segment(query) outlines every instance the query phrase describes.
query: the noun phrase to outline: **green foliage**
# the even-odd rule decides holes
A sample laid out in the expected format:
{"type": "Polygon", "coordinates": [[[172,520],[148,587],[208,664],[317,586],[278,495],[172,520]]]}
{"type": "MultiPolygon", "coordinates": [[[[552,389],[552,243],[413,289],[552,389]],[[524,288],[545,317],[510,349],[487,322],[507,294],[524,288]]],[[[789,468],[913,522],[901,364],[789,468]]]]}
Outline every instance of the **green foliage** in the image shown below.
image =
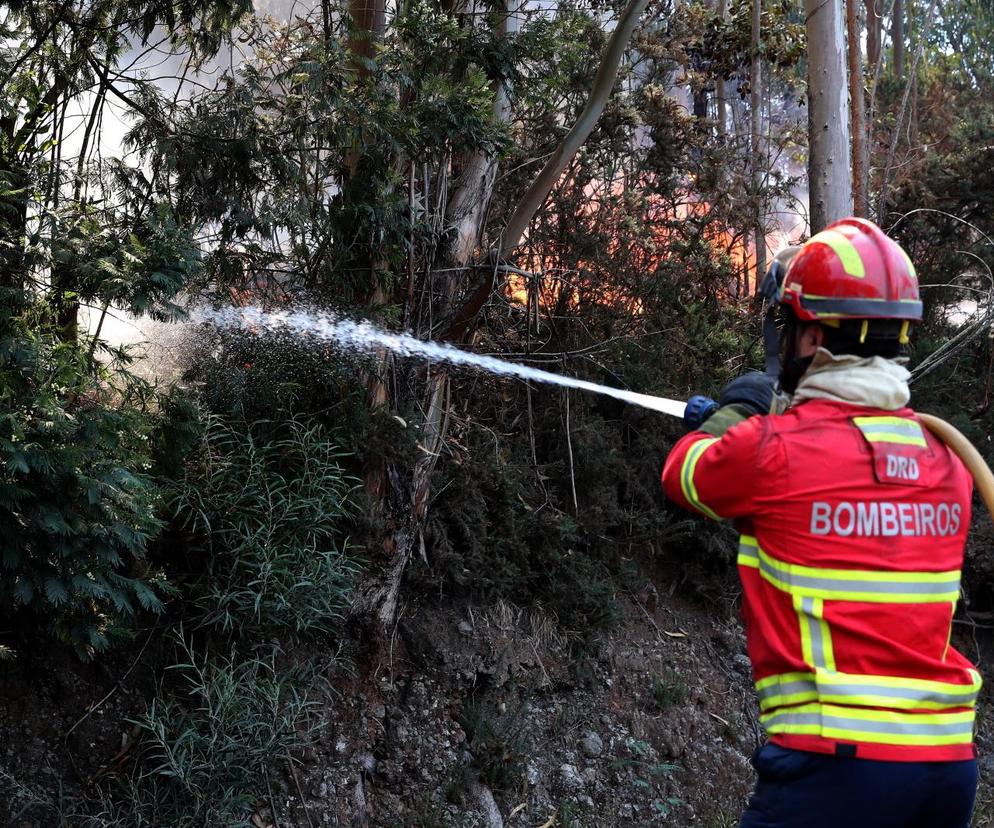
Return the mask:
{"type": "Polygon", "coordinates": [[[292,760],[292,753],[312,742],[317,736],[315,704],[297,691],[300,682],[274,654],[255,657],[201,656],[180,639],[181,662],[166,670],[165,684],[142,715],[132,723],[138,727],[137,759],[130,772],[104,790],[102,810],[91,823],[109,828],[168,826],[172,828],[198,828],[216,826],[251,828],[251,816],[266,786],[267,772],[292,760]]]}
{"type": "Polygon", "coordinates": [[[686,702],[689,695],[689,689],[678,671],[670,669],[665,672],[663,676],[653,675],[651,691],[654,704],[659,710],[663,710],[682,705],[686,702]]]}
{"type": "MultiPolygon", "coordinates": [[[[629,739],[625,742],[627,755],[613,760],[611,766],[616,773],[620,771],[630,771],[635,777],[633,781],[635,785],[649,791],[661,778],[670,776],[680,768],[676,763],[657,761],[654,749],[646,741],[629,739]]],[[[665,816],[674,805],[681,804],[681,800],[674,797],[669,797],[664,804],[664,808],[655,810],[665,816]]]]}
{"type": "Polygon", "coordinates": [[[150,459],[147,439],[153,423],[148,411],[148,388],[125,372],[101,371],[95,380],[85,343],[63,343],[35,331],[8,310],[0,340],[0,600],[6,614],[24,609],[46,630],[87,658],[107,648],[115,635],[123,635],[139,610],[159,612],[165,580],[144,563],[148,542],[159,532],[159,489],[147,474],[150,459]]]}
{"type": "Polygon", "coordinates": [[[174,514],[191,535],[202,543],[207,557],[205,574],[194,594],[200,622],[228,633],[248,635],[271,632],[292,636],[334,632],[347,607],[358,568],[343,532],[351,511],[349,495],[354,483],[341,469],[342,451],[320,426],[293,420],[277,425],[259,422],[247,426],[211,418],[207,422],[203,442],[173,503],[174,514]]]}
{"type": "Polygon", "coordinates": [[[64,210],[50,216],[53,233],[50,250],[34,264],[50,263],[60,285],[70,285],[73,302],[113,306],[136,315],[171,321],[184,315],[173,299],[199,272],[201,266],[200,253],[187,228],[179,226],[173,213],[166,204],[152,205],[149,213],[137,219],[85,205],[74,211],[64,210]]]}
{"type": "MultiPolygon", "coordinates": [[[[424,570],[415,562],[415,576],[427,581],[440,577],[456,593],[474,595],[486,600],[502,598],[521,604],[536,602],[551,612],[569,629],[588,637],[607,627],[617,618],[616,587],[603,555],[591,554],[578,532],[577,519],[557,509],[542,506],[535,480],[524,478],[525,468],[494,461],[484,441],[474,439],[469,453],[460,465],[442,470],[436,483],[439,489],[425,537],[432,549],[431,570],[424,570]]],[[[562,474],[561,463],[555,471],[562,474]]]]}
{"type": "Polygon", "coordinates": [[[469,745],[473,754],[472,768],[481,783],[496,791],[510,790],[517,784],[523,774],[525,761],[531,746],[527,726],[528,701],[524,697],[515,702],[499,704],[491,697],[482,696],[466,702],[460,714],[460,723],[466,732],[469,745]]]}

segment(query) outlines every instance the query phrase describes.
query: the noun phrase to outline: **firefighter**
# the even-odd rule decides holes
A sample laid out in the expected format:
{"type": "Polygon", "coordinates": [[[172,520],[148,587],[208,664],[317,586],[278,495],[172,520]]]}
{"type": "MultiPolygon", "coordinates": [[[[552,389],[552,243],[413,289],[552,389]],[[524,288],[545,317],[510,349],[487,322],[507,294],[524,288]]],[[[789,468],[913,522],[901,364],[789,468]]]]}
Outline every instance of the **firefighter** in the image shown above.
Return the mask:
{"type": "Polygon", "coordinates": [[[762,722],[770,739],[752,758],[759,780],[742,820],[742,828],[954,828],[969,826],[977,782],[972,722],[981,676],[950,642],[971,507],[972,480],[958,457],[923,427],[909,407],[909,373],[904,366],[910,326],[922,317],[915,267],[901,247],[870,221],[851,218],[836,222],[773,265],[764,288],[781,313],[779,389],[775,373],[750,373],[727,384],[707,421],[681,439],[666,458],[662,480],[667,495],[682,507],[715,520],[732,519],[740,533],[737,564],[743,588],[743,615],[762,722]],[[779,390],[791,396],[783,407],[779,390]]]}

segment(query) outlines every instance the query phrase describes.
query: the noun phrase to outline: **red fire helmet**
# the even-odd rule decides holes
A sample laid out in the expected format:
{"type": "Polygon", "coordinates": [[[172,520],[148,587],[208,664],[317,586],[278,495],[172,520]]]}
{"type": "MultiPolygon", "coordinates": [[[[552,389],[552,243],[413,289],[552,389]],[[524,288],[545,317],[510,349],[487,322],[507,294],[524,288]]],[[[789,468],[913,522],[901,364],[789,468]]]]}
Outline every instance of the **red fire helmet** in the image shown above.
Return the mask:
{"type": "Polygon", "coordinates": [[[775,300],[792,308],[799,320],[820,321],[843,319],[893,319],[920,321],[923,316],[915,268],[906,252],[871,221],[853,217],[836,221],[801,245],[776,287],[770,284],[770,296],[776,288],[775,300]]]}

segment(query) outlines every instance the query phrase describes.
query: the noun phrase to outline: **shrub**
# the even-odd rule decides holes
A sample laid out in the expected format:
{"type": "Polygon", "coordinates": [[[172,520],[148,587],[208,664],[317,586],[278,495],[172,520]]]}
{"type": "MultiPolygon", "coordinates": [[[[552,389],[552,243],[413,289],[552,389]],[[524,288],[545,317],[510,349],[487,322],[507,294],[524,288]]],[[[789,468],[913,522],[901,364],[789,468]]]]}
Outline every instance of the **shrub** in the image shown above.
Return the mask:
{"type": "Polygon", "coordinates": [[[107,648],[114,636],[127,635],[130,621],[140,609],[159,611],[166,584],[160,573],[150,572],[143,561],[148,543],[159,531],[160,490],[146,472],[149,466],[148,435],[152,426],[148,387],[115,364],[108,367],[94,366],[87,343],[63,342],[30,329],[19,317],[11,317],[7,306],[0,339],[0,601],[5,613],[25,608],[39,624],[86,659],[107,648]]]}
{"type": "Polygon", "coordinates": [[[527,716],[529,709],[528,699],[524,697],[510,704],[498,705],[490,695],[484,695],[467,701],[460,714],[460,723],[466,732],[469,745],[473,754],[471,770],[484,785],[499,791],[512,789],[520,780],[531,744],[527,716]]]}
{"type": "Polygon", "coordinates": [[[176,681],[173,687],[163,686],[135,724],[138,729],[137,761],[129,774],[103,793],[102,812],[90,824],[113,828],[117,826],[186,828],[251,826],[252,813],[266,787],[266,769],[291,760],[291,752],[311,743],[319,728],[311,714],[314,704],[297,691],[300,681],[277,662],[276,653],[254,658],[198,656],[180,637],[181,662],[166,670],[166,679],[176,681]]]}
{"type": "Polygon", "coordinates": [[[206,575],[192,592],[203,624],[229,632],[273,632],[297,635],[332,631],[347,607],[358,567],[342,530],[351,513],[348,499],[354,483],[341,469],[342,452],[321,427],[293,419],[277,427],[266,422],[238,426],[214,417],[208,420],[199,455],[192,463],[172,505],[179,520],[207,550],[206,575]]]}

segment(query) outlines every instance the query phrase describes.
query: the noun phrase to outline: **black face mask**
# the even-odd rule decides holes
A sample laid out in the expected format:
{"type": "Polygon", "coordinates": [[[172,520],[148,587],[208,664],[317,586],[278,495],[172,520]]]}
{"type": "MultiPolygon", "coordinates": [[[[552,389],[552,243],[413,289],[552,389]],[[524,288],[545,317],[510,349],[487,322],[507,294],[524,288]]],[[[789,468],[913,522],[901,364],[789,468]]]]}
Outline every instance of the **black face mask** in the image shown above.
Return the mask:
{"type": "Polygon", "coordinates": [[[806,372],[810,366],[813,359],[813,355],[805,358],[791,357],[785,359],[780,374],[780,382],[782,390],[789,395],[793,395],[796,390],[801,378],[806,372]]]}
{"type": "Polygon", "coordinates": [[[781,388],[786,393],[791,395],[795,392],[801,378],[810,366],[814,356],[802,357],[797,356],[797,343],[798,327],[796,317],[789,312],[781,336],[781,368],[779,376],[781,388]]]}

